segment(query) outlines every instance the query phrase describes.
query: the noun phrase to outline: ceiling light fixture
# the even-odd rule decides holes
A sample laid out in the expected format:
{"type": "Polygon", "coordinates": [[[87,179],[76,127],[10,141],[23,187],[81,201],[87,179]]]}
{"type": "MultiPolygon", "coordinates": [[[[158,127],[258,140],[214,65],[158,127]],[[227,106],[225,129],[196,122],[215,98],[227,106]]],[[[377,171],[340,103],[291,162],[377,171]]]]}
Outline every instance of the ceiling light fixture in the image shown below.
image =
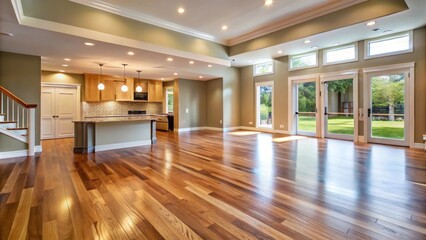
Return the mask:
{"type": "Polygon", "coordinates": [[[228,29],[228,26],[227,25],[223,25],[222,27],[222,31],[223,29],[224,31],[228,29]]]}
{"type": "Polygon", "coordinates": [[[178,74],[179,73],[174,73],[174,76],[177,76],[178,74]]]}
{"type": "Polygon", "coordinates": [[[96,44],[89,42],[85,42],[84,44],[87,46],[93,46],[96,44]]]}
{"type": "Polygon", "coordinates": [[[281,54],[282,54],[282,51],[280,50],[276,53],[281,54]]]}
{"type": "Polygon", "coordinates": [[[306,44],[312,43],[311,42],[311,40],[308,39],[303,42],[306,44]]]}
{"type": "Polygon", "coordinates": [[[376,22],[374,21],[369,21],[371,22],[367,22],[366,25],[368,26],[372,26],[376,24],[376,22]]]}
{"type": "Polygon", "coordinates": [[[203,79],[203,76],[199,76],[200,79],[203,79]]]}
{"type": "Polygon", "coordinates": [[[64,73],[66,71],[62,70],[59,70],[59,72],[64,73]]]}
{"type": "Polygon", "coordinates": [[[124,83],[121,87],[121,91],[123,92],[127,92],[128,90],[128,86],[126,84],[126,66],[129,64],[122,64],[123,66],[123,73],[124,83]]]}
{"type": "Polygon", "coordinates": [[[170,57],[166,59],[168,60],[166,61],[172,62],[173,60],[174,59],[170,57]]]}
{"type": "Polygon", "coordinates": [[[136,70],[138,73],[138,86],[136,88],[136,92],[142,92],[143,90],[143,88],[139,85],[140,81],[140,76],[141,70],[136,70]]]}
{"type": "Polygon", "coordinates": [[[207,66],[210,68],[213,66],[210,64],[207,66]]]}
{"type": "Polygon", "coordinates": [[[189,64],[194,64],[194,61],[189,61],[189,64]]]}
{"type": "Polygon", "coordinates": [[[266,5],[264,6],[271,6],[273,4],[273,0],[265,0],[264,4],[266,5]]]}
{"type": "Polygon", "coordinates": [[[101,91],[105,89],[105,85],[103,84],[102,77],[103,75],[102,68],[104,64],[100,63],[99,65],[100,69],[100,82],[97,87],[99,91],[100,90],[101,91]]]}
{"type": "Polygon", "coordinates": [[[314,49],[318,49],[318,46],[313,46],[310,48],[314,49]]]}
{"type": "Polygon", "coordinates": [[[131,56],[135,55],[135,53],[131,51],[130,50],[127,54],[131,56]]]}
{"type": "Polygon", "coordinates": [[[64,58],[65,61],[70,61],[72,60],[68,58],[64,58]]]}
{"type": "Polygon", "coordinates": [[[68,67],[70,65],[65,64],[61,65],[64,67],[68,67]]]}
{"type": "Polygon", "coordinates": [[[161,78],[161,80],[165,80],[165,78],[161,78]]]}
{"type": "Polygon", "coordinates": [[[186,10],[182,7],[179,7],[178,10],[177,10],[179,14],[183,14],[185,11],[186,10]]]}
{"type": "Polygon", "coordinates": [[[0,35],[5,36],[13,37],[14,35],[14,34],[7,32],[0,32],[0,35]]]}

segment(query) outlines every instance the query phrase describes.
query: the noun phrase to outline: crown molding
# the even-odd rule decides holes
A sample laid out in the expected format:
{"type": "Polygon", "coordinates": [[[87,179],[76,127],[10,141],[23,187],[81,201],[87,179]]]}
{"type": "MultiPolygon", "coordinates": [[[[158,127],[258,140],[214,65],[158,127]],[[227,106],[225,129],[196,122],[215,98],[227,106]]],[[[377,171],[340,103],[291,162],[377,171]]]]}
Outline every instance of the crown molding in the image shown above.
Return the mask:
{"type": "Polygon", "coordinates": [[[189,28],[167,21],[157,18],[153,17],[149,15],[123,8],[116,5],[105,2],[101,0],[94,1],[80,0],[70,0],[70,1],[87,6],[91,7],[118,15],[135,20],[157,26],[188,35],[221,44],[226,45],[227,41],[223,39],[218,39],[212,35],[189,28]]]}
{"type": "Polygon", "coordinates": [[[229,46],[233,46],[265,35],[277,31],[293,26],[297,24],[311,20],[343,9],[367,1],[365,0],[345,0],[331,3],[304,13],[286,17],[275,22],[276,23],[268,24],[259,28],[259,29],[232,39],[228,40],[227,45],[229,46]]]}

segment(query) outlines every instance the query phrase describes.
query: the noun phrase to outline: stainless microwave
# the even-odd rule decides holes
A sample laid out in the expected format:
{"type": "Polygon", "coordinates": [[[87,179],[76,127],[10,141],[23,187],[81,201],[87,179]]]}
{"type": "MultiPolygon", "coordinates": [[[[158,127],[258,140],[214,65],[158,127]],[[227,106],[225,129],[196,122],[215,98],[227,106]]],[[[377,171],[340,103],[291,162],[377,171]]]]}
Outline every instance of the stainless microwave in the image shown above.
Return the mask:
{"type": "Polygon", "coordinates": [[[134,100],[146,100],[147,102],[148,98],[148,92],[134,92],[134,100]]]}

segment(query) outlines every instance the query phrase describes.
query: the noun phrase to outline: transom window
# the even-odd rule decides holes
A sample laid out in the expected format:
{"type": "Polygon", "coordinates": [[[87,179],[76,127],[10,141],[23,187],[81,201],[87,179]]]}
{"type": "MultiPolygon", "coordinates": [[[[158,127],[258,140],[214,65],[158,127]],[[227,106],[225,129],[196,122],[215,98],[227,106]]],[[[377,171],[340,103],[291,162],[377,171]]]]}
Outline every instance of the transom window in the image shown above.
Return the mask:
{"type": "Polygon", "coordinates": [[[268,62],[254,65],[254,76],[264,75],[269,74],[273,74],[274,72],[274,68],[273,61],[268,62]]]}
{"type": "Polygon", "coordinates": [[[317,67],[318,65],[318,56],[316,51],[314,52],[299,55],[291,56],[290,55],[290,60],[289,69],[291,70],[302,69],[306,68],[317,67]]]}
{"type": "Polygon", "coordinates": [[[371,58],[380,57],[399,54],[403,53],[412,52],[413,48],[412,31],[407,32],[385,37],[369,40],[366,41],[366,58],[371,58]]]}
{"type": "Polygon", "coordinates": [[[356,44],[349,44],[351,45],[342,46],[328,49],[324,50],[324,55],[323,53],[324,61],[324,65],[328,65],[356,61],[358,60],[356,44]]]}

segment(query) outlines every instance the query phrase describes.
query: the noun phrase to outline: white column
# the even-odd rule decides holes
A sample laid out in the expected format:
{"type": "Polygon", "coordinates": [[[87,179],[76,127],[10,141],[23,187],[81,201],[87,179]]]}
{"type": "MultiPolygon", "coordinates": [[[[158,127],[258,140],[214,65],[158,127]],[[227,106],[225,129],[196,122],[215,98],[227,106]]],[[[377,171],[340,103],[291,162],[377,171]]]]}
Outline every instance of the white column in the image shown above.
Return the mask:
{"type": "Polygon", "coordinates": [[[34,156],[35,152],[35,108],[31,108],[27,111],[29,111],[28,118],[28,135],[27,133],[28,141],[28,156],[34,156]]]}

